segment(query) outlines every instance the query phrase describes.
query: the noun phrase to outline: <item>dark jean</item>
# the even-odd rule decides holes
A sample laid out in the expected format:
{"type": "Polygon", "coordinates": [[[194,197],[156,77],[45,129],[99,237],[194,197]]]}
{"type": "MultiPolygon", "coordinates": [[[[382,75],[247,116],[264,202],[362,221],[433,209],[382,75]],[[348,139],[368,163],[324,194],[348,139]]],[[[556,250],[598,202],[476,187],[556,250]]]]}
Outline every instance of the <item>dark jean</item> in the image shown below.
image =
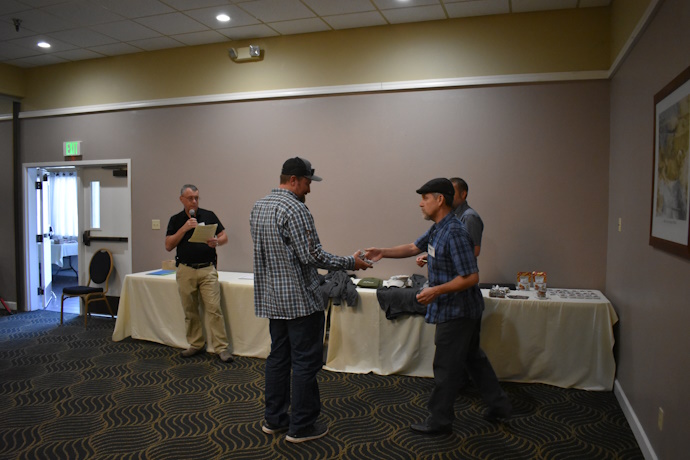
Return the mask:
{"type": "Polygon", "coordinates": [[[317,375],[323,364],[323,344],[325,316],[323,311],[291,320],[269,319],[269,325],[271,340],[271,351],[266,361],[265,374],[265,418],[268,423],[275,426],[289,426],[289,433],[294,434],[313,425],[319,416],[321,407],[317,375]]]}
{"type": "Polygon", "coordinates": [[[428,408],[431,414],[427,421],[428,425],[435,428],[446,428],[451,426],[455,417],[454,410],[454,403],[456,398],[466,370],[478,387],[484,402],[492,409],[501,413],[510,413],[511,405],[507,396],[501,387],[494,371],[486,355],[480,347],[480,335],[481,319],[460,318],[436,325],[435,341],[436,349],[433,366],[435,385],[428,402],[428,408]]]}

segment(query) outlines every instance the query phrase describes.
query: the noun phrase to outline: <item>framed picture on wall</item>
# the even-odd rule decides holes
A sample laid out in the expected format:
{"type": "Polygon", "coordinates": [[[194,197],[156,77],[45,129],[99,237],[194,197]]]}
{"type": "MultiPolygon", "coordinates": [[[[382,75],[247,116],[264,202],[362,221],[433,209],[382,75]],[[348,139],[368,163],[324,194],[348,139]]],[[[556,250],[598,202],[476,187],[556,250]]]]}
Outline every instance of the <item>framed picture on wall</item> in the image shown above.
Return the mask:
{"type": "Polygon", "coordinates": [[[689,167],[690,155],[690,66],[654,96],[655,105],[653,182],[650,237],[650,245],[685,257],[690,258],[690,198],[688,185],[690,177],[689,167]]]}

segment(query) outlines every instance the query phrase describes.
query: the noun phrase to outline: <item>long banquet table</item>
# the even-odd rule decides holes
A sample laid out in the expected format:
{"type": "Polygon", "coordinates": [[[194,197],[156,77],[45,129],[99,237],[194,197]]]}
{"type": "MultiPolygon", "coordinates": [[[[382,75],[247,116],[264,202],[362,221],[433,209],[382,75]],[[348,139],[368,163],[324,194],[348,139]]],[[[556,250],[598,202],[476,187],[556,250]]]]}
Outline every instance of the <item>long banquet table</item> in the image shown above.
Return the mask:
{"type": "MultiPolygon", "coordinates": [[[[187,348],[184,316],[177,289],[175,274],[155,275],[153,271],[126,275],[122,287],[117,317],[112,340],[119,341],[129,336],[136,339],[151,341],[179,348],[187,348]]],[[[218,272],[221,288],[221,301],[231,350],[236,355],[266,358],[270,350],[270,337],[267,319],[254,316],[253,283],[250,274],[234,272],[218,272]]],[[[208,351],[214,351],[212,345],[208,343],[208,351]]]]}
{"type": "MultiPolygon", "coordinates": [[[[577,388],[591,390],[612,390],[615,373],[613,325],[619,320],[611,304],[600,291],[570,291],[586,293],[585,298],[572,298],[550,294],[547,299],[537,299],[535,291],[519,292],[530,297],[526,300],[489,297],[488,290],[483,290],[485,305],[482,322],[481,345],[489,358],[500,380],[519,382],[545,383],[566,388],[577,388]]],[[[332,307],[329,346],[326,369],[358,373],[400,374],[431,377],[434,351],[434,326],[425,323],[422,316],[412,316],[391,320],[386,319],[385,314],[379,307],[375,290],[360,289],[360,307],[332,307]]]]}
{"type": "MultiPolygon", "coordinates": [[[[613,325],[619,320],[610,302],[598,291],[582,291],[590,294],[585,298],[571,298],[557,295],[555,290],[549,290],[549,299],[538,300],[533,291],[527,293],[529,300],[491,298],[484,290],[485,308],[483,317],[481,346],[489,357],[499,379],[507,381],[545,383],[567,388],[571,387],[590,390],[611,390],[615,373],[613,325]]],[[[376,289],[358,289],[360,298],[357,306],[331,305],[326,369],[340,372],[391,374],[432,377],[435,326],[424,323],[424,317],[417,315],[388,320],[376,297],[376,289]]],[[[118,341],[130,336],[181,348],[187,348],[184,327],[184,317],[177,292],[175,274],[155,275],[145,272],[125,276],[113,340],[118,341]]],[[[253,282],[250,274],[220,271],[221,301],[232,351],[237,355],[265,358],[270,350],[268,320],[254,316],[253,299],[253,282]]]]}
{"type": "Polygon", "coordinates": [[[548,290],[549,299],[537,299],[534,291],[528,292],[529,300],[500,299],[488,297],[488,291],[483,291],[485,295],[485,311],[483,317],[481,346],[494,364],[499,380],[546,383],[566,388],[570,387],[589,390],[613,390],[616,366],[613,353],[614,339],[613,326],[619,321],[611,302],[598,290],[568,290],[570,295],[557,295],[552,293],[565,290],[548,290]],[[572,296],[583,292],[584,298],[572,296]]]}

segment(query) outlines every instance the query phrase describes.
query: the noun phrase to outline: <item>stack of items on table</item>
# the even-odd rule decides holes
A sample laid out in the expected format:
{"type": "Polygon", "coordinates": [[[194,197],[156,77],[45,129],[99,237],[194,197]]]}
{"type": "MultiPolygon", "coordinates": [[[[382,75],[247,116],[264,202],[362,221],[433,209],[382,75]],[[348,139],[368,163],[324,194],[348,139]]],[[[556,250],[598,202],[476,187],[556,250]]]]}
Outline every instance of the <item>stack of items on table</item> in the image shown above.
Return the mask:
{"type": "Polygon", "coordinates": [[[417,294],[429,284],[425,276],[414,274],[410,276],[406,275],[400,275],[394,276],[387,280],[382,280],[374,278],[365,278],[358,281],[358,287],[372,288],[376,288],[377,299],[381,308],[385,313],[387,319],[392,320],[405,315],[425,315],[427,307],[419,303],[416,298],[417,294]]]}

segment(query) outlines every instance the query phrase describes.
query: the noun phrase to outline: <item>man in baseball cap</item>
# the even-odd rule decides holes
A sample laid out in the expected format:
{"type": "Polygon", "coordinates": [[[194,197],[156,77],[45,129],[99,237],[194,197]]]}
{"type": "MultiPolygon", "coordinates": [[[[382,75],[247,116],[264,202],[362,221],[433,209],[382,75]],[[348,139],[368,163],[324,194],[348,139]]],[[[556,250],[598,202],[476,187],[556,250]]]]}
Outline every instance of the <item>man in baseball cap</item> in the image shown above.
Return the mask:
{"type": "Polygon", "coordinates": [[[323,342],[325,318],[323,296],[317,288],[320,282],[318,269],[341,270],[364,270],[372,266],[361,258],[359,250],[350,256],[338,256],[325,251],[320,242],[311,213],[304,203],[312,181],[321,181],[307,160],[296,157],[286,160],[282,168],[279,187],[272,190],[270,194],[256,202],[250,215],[250,231],[253,239],[254,259],[254,303],[256,316],[269,319],[269,330],[271,338],[271,350],[265,365],[265,406],[262,432],[271,435],[285,433],[287,442],[299,443],[320,438],[328,434],[328,426],[320,418],[321,405],[317,375],[323,364],[323,342]]]}
{"type": "Polygon", "coordinates": [[[281,173],[282,175],[302,177],[306,177],[312,181],[322,181],[322,178],[314,175],[315,170],[311,167],[311,163],[307,160],[299,157],[295,157],[289,159],[284,162],[281,173]]]}

